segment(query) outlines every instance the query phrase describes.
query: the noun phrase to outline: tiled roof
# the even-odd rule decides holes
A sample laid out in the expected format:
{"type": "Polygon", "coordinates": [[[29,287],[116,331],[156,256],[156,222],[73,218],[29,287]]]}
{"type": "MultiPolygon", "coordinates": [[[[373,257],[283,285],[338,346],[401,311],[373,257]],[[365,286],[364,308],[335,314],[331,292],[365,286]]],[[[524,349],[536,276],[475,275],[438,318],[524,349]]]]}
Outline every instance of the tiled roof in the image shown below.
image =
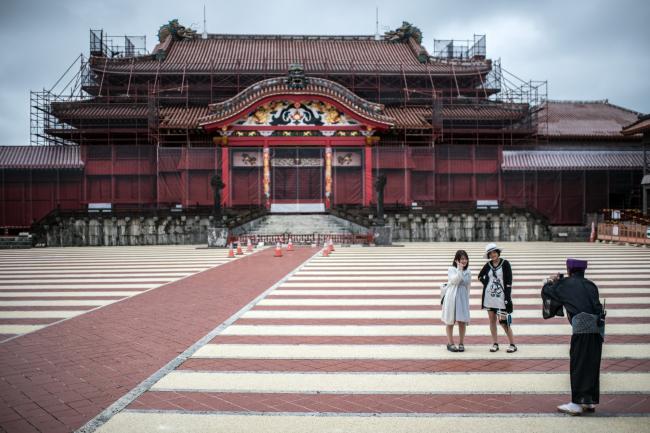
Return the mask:
{"type": "MultiPolygon", "coordinates": [[[[503,120],[520,119],[528,113],[528,105],[524,104],[512,104],[492,105],[465,104],[461,105],[444,105],[441,111],[442,120],[503,120]]],[[[432,117],[432,107],[428,106],[409,106],[407,107],[386,107],[384,111],[386,115],[395,119],[395,125],[398,128],[413,129],[427,129],[432,127],[429,121],[432,117]]]]}
{"type": "Polygon", "coordinates": [[[52,146],[0,146],[0,169],[83,169],[84,164],[81,158],[79,146],[52,146]]]}
{"type": "Polygon", "coordinates": [[[54,103],[52,105],[53,114],[61,120],[74,119],[126,119],[147,118],[148,108],[146,104],[110,103],[98,103],[90,101],[88,102],[76,102],[54,103]]]}
{"type": "Polygon", "coordinates": [[[333,81],[317,77],[309,77],[308,82],[302,89],[289,89],[283,78],[272,78],[261,81],[252,85],[228,100],[210,105],[210,114],[201,120],[201,124],[211,123],[225,120],[241,113],[254,103],[270,96],[289,94],[303,95],[305,94],[329,97],[343,104],[349,110],[360,116],[370,120],[389,125],[393,123],[391,119],[382,114],[383,105],[368,101],[358,96],[342,85],[333,81]]]}
{"type": "Polygon", "coordinates": [[[539,119],[543,119],[548,115],[548,132],[543,121],[539,122],[538,131],[539,135],[547,135],[551,137],[621,137],[621,128],[637,120],[638,113],[610,104],[606,101],[577,102],[573,101],[549,101],[542,109],[539,114],[539,119]]]}
{"type": "Polygon", "coordinates": [[[650,132],[650,115],[645,115],[640,118],[635,122],[631,124],[624,127],[621,131],[623,135],[632,135],[646,132],[650,132]]]}
{"type": "Polygon", "coordinates": [[[490,61],[453,61],[431,60],[424,64],[417,59],[419,48],[415,42],[393,43],[382,40],[375,40],[373,36],[296,36],[236,35],[210,35],[208,39],[193,39],[172,42],[163,61],[154,60],[154,56],[145,56],[134,59],[112,59],[91,57],[91,65],[100,71],[104,69],[104,62],[108,62],[106,71],[137,72],[148,72],[157,71],[160,65],[160,72],[262,72],[270,74],[285,74],[291,63],[302,63],[306,73],[372,73],[430,73],[436,75],[447,75],[453,73],[457,75],[474,75],[479,71],[485,73],[491,69],[490,61]]]}
{"type": "Polygon", "coordinates": [[[160,108],[160,128],[171,128],[192,129],[199,128],[199,119],[209,115],[209,107],[205,106],[199,107],[190,107],[188,108],[183,105],[179,106],[169,106],[160,108]]]}
{"type": "Polygon", "coordinates": [[[395,128],[410,129],[431,129],[431,123],[426,119],[431,119],[432,115],[432,107],[418,106],[414,107],[386,107],[384,111],[386,115],[394,119],[395,119],[395,128]]]}
{"type": "Polygon", "coordinates": [[[583,150],[570,151],[565,149],[544,151],[503,151],[502,170],[507,171],[538,170],[544,171],[571,170],[640,169],[643,165],[643,153],[639,151],[605,151],[599,150],[595,151],[583,150]]]}
{"type": "MultiPolygon", "coordinates": [[[[90,104],[78,104],[59,108],[56,113],[61,115],[61,119],[90,118],[112,119],[147,118],[147,107],[140,104],[136,105],[120,104],[101,104],[97,106],[90,104]]],[[[442,110],[443,119],[466,120],[481,119],[485,120],[516,119],[522,117],[527,111],[527,105],[481,106],[470,106],[457,105],[453,106],[445,106],[442,110]]],[[[394,124],[395,129],[431,129],[432,110],[431,106],[417,106],[395,107],[387,106],[383,111],[385,119],[394,124]]],[[[182,105],[160,107],[160,128],[187,128],[192,129],[199,128],[199,120],[209,115],[211,110],[207,106],[189,107],[182,105]]]]}

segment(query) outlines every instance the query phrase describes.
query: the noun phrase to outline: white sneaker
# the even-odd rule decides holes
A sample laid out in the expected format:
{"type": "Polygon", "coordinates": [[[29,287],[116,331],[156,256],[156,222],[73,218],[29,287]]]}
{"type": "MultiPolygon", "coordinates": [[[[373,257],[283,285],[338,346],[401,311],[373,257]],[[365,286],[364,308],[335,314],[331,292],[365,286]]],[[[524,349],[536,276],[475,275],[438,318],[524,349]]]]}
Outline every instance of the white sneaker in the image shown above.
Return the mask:
{"type": "Polygon", "coordinates": [[[571,402],[557,407],[558,411],[564,413],[575,416],[576,415],[581,415],[583,412],[583,408],[581,405],[577,404],[571,402]]]}
{"type": "Polygon", "coordinates": [[[583,404],[582,407],[583,411],[586,412],[595,412],[596,406],[595,404],[583,404]]]}

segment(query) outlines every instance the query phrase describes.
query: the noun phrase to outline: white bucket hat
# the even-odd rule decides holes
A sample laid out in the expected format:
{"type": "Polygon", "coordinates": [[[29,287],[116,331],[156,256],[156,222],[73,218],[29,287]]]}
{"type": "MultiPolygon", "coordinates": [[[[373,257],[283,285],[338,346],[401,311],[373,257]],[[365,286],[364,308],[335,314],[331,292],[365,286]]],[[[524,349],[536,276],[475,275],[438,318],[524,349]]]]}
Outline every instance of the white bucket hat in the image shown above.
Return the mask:
{"type": "Polygon", "coordinates": [[[489,258],[489,253],[493,251],[497,251],[499,254],[500,255],[502,250],[494,243],[489,243],[485,248],[486,257],[489,258]]]}

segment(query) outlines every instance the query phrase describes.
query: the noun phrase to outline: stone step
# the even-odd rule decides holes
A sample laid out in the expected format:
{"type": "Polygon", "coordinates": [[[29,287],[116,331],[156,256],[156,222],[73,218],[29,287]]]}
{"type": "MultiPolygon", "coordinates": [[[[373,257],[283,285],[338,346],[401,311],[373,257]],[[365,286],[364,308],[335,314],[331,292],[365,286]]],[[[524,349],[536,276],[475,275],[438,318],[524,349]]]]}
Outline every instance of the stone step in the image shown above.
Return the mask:
{"type": "Polygon", "coordinates": [[[298,215],[284,214],[280,215],[272,214],[251,222],[237,229],[235,233],[242,234],[275,235],[287,233],[294,234],[339,234],[364,233],[368,230],[366,228],[329,214],[302,214],[298,215]]]}

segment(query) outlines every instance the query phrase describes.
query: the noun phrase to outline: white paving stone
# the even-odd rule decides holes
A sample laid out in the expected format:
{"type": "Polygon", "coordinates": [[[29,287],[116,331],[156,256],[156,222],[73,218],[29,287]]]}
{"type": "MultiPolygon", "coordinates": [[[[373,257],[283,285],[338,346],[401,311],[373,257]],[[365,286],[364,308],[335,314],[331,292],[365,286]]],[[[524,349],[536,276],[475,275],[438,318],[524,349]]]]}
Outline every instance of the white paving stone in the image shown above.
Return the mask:
{"type": "MultiPolygon", "coordinates": [[[[443,394],[472,393],[487,394],[530,393],[541,394],[570,392],[569,374],[563,373],[473,373],[469,372],[457,373],[296,373],[274,372],[197,372],[184,370],[171,372],[156,383],[151,390],[187,390],[217,392],[272,393],[356,393],[379,394],[383,393],[406,394],[443,394]]],[[[611,393],[647,393],[650,388],[650,373],[601,373],[600,392],[604,394],[611,393]]]]}
{"type": "MultiPolygon", "coordinates": [[[[501,359],[569,359],[569,344],[520,344],[517,352],[510,354],[503,351],[491,353],[487,350],[487,344],[464,345],[466,350],[463,354],[449,352],[444,345],[374,345],[364,344],[350,345],[338,344],[334,345],[326,344],[207,344],[198,350],[192,357],[197,358],[258,359],[363,359],[382,360],[387,359],[450,360],[482,359],[486,360],[501,359]]],[[[639,359],[650,358],[650,344],[605,344],[603,348],[603,359],[639,359]]]]}
{"type": "Polygon", "coordinates": [[[646,433],[650,424],[650,416],[630,417],[576,417],[517,414],[511,415],[506,414],[471,416],[454,416],[417,414],[381,416],[372,415],[340,414],[332,416],[325,414],[259,414],[255,413],[241,414],[216,413],[136,412],[127,410],[115,416],[106,424],[97,430],[98,433],[152,433],[157,432],[192,433],[216,433],[430,433],[434,432],[457,433],[476,433],[502,431],[510,433],[544,433],[557,432],[586,433],[646,433]],[[495,425],[508,428],[495,428],[495,425]]]}
{"type": "MultiPolygon", "coordinates": [[[[419,325],[238,325],[234,324],[223,330],[223,335],[294,336],[445,336],[444,326],[419,325]]],[[[562,321],[558,319],[552,324],[535,325],[523,324],[513,324],[513,331],[517,336],[526,335],[542,336],[549,335],[571,335],[571,328],[566,320],[562,321]]],[[[647,324],[607,324],[607,335],[648,335],[648,329],[647,324]]],[[[467,330],[467,336],[490,336],[489,327],[485,325],[470,325],[467,330]]]]}

